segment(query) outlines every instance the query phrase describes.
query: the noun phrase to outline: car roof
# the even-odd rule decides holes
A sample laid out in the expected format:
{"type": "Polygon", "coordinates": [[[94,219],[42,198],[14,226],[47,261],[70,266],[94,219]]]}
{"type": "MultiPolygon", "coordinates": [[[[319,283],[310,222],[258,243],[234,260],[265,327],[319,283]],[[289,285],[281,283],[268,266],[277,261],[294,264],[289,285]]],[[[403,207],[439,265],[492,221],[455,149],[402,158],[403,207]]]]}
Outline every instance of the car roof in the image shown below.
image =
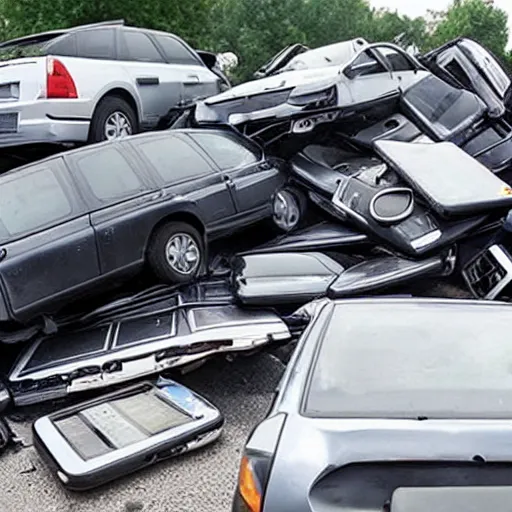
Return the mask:
{"type": "Polygon", "coordinates": [[[158,138],[168,132],[185,133],[227,133],[237,136],[237,133],[233,130],[217,128],[180,128],[180,129],[153,131],[133,135],[126,139],[107,141],[87,145],[61,152],[20,166],[0,174],[0,181],[3,176],[9,176],[20,171],[58,159],[71,155],[73,155],[105,147],[112,144],[116,145],[122,143],[132,140],[158,138]]]}
{"type": "Polygon", "coordinates": [[[17,38],[1,42],[0,44],[0,48],[18,45],[20,44],[24,45],[42,43],[49,41],[72,32],[103,27],[114,26],[121,26],[125,24],[124,20],[120,19],[118,20],[114,20],[96,23],[77,26],[64,29],[60,29],[33,34],[31,34],[17,38]]]}

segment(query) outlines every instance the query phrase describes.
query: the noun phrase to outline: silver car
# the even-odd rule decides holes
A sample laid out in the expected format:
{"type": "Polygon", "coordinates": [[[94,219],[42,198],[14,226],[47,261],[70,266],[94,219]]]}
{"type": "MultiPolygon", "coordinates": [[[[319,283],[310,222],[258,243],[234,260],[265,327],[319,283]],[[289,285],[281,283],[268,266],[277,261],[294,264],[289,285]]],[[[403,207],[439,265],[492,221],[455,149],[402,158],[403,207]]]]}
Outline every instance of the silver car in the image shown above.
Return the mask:
{"type": "Polygon", "coordinates": [[[74,143],[97,142],[156,128],[170,109],[179,105],[216,94],[229,86],[210,58],[202,59],[200,55],[179,38],[167,33],[124,26],[123,22],[108,22],[28,36],[0,44],[0,148],[37,143],[74,143]],[[209,62],[211,70],[204,62],[209,62]]]}
{"type": "MultiPolygon", "coordinates": [[[[427,299],[382,298],[338,301],[321,300],[304,307],[302,314],[313,318],[300,340],[281,382],[269,415],[252,433],[244,450],[233,511],[272,512],[376,511],[421,510],[411,502],[422,503],[425,487],[438,489],[440,503],[429,510],[463,510],[445,506],[455,497],[454,486],[468,494],[477,486],[490,487],[509,485],[512,479],[512,350],[509,340],[512,306],[504,303],[427,299]]],[[[490,506],[478,510],[499,510],[490,506]]]]}

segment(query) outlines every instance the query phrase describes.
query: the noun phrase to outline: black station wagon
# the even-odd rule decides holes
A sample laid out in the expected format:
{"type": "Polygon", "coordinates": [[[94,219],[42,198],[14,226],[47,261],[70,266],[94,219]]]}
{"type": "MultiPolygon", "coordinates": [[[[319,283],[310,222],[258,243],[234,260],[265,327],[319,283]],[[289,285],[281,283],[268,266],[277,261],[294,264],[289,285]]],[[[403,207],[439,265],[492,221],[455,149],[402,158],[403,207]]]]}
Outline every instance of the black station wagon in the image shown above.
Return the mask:
{"type": "Polygon", "coordinates": [[[11,321],[26,323],[38,316],[54,312],[66,302],[91,291],[108,280],[132,273],[147,264],[163,282],[182,283],[192,280],[205,266],[208,241],[232,233],[245,226],[272,216],[275,194],[287,180],[278,161],[267,160],[260,147],[240,135],[222,130],[174,130],[140,135],[75,150],[0,175],[0,322],[11,321]]]}

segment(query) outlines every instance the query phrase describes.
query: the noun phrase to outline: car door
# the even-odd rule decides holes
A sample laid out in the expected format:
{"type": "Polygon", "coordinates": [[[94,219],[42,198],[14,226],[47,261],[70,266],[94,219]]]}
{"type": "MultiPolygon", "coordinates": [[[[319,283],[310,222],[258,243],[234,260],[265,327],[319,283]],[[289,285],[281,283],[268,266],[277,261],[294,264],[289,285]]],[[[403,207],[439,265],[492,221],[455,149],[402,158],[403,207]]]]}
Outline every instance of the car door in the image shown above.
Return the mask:
{"type": "Polygon", "coordinates": [[[205,225],[207,233],[214,235],[230,224],[237,212],[231,191],[228,187],[228,181],[213,165],[199,147],[182,134],[174,131],[168,131],[163,134],[145,138],[132,139],[130,142],[139,156],[145,161],[145,165],[151,168],[158,178],[164,194],[161,200],[160,212],[163,217],[171,213],[178,213],[182,211],[187,211],[199,217],[205,225]],[[173,197],[181,198],[178,203],[173,197]]]}
{"type": "Polygon", "coordinates": [[[463,39],[459,44],[462,51],[470,60],[474,65],[483,75],[488,83],[499,97],[504,100],[509,92],[512,84],[511,79],[509,74],[492,54],[481,45],[474,41],[469,39],[463,39]]]}
{"type": "Polygon", "coordinates": [[[170,34],[156,32],[152,32],[151,36],[163,54],[169,66],[173,68],[181,76],[182,92],[182,102],[187,103],[218,94],[221,90],[221,84],[222,80],[218,76],[205,66],[197,53],[192,50],[186,43],[177,37],[170,34]]]}
{"type": "Polygon", "coordinates": [[[348,80],[345,82],[351,94],[352,101],[355,105],[375,100],[393,93],[398,93],[399,89],[399,82],[380,55],[369,48],[360,52],[354,60],[343,69],[343,73],[348,80]]]}
{"type": "Polygon", "coordinates": [[[50,312],[53,306],[77,293],[100,275],[94,232],[90,224],[88,211],[66,175],[67,171],[61,158],[55,158],[0,177],[0,277],[3,290],[16,317],[23,319],[43,313],[50,312]]]}
{"type": "Polygon", "coordinates": [[[272,195],[284,184],[284,177],[278,166],[265,160],[262,150],[243,138],[227,133],[202,130],[204,131],[191,131],[187,134],[206,151],[215,163],[228,181],[232,189],[238,211],[241,216],[245,216],[269,211],[272,195]]]}
{"type": "Polygon", "coordinates": [[[138,29],[124,27],[118,31],[118,57],[122,64],[124,69],[137,89],[141,100],[142,110],[141,126],[145,129],[151,129],[156,127],[161,117],[168,113],[169,109],[178,105],[182,100],[182,90],[183,74],[180,69],[168,64],[160,51],[156,46],[148,33],[138,29]]]}
{"type": "Polygon", "coordinates": [[[398,86],[403,89],[407,89],[419,80],[425,76],[424,72],[420,72],[422,68],[405,52],[392,47],[389,45],[384,44],[380,45],[372,45],[373,52],[377,52],[387,63],[388,67],[391,71],[393,78],[397,83],[398,86]]]}
{"type": "Polygon", "coordinates": [[[512,105],[507,105],[507,94],[510,90],[511,81],[508,75],[492,55],[482,46],[471,40],[464,39],[426,58],[435,73],[436,72],[444,79],[446,78],[456,86],[461,87],[477,94],[489,107],[489,112],[492,117],[501,117],[507,107],[509,110],[512,105]]]}
{"type": "Polygon", "coordinates": [[[90,219],[95,235],[98,248],[98,256],[101,276],[106,277],[118,274],[134,272],[143,264],[145,247],[148,235],[153,227],[154,205],[161,196],[155,184],[143,170],[128,141],[124,140],[116,143],[87,148],[67,156],[71,175],[83,192],[83,196],[91,212],[90,219]]]}

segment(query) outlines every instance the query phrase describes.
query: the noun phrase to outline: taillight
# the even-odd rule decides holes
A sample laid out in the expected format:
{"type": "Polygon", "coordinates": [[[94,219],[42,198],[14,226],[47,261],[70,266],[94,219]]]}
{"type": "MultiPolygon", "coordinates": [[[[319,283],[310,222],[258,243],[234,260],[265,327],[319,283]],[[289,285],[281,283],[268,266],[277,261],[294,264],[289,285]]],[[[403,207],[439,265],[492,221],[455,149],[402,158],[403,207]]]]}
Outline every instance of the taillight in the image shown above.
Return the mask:
{"type": "Polygon", "coordinates": [[[77,90],[74,81],[69,72],[63,63],[57,59],[50,57],[47,60],[47,98],[57,98],[61,99],[68,98],[78,98],[77,90]]]}
{"type": "Polygon", "coordinates": [[[267,485],[272,461],[272,457],[268,454],[258,453],[250,451],[246,451],[241,461],[238,484],[238,506],[234,509],[243,512],[262,512],[263,508],[263,498],[265,489],[267,485]]]}
{"type": "Polygon", "coordinates": [[[264,502],[272,468],[280,437],[287,417],[284,413],[279,413],[268,418],[254,429],[249,438],[244,451],[240,466],[238,483],[233,502],[232,512],[263,512],[264,502]]]}

